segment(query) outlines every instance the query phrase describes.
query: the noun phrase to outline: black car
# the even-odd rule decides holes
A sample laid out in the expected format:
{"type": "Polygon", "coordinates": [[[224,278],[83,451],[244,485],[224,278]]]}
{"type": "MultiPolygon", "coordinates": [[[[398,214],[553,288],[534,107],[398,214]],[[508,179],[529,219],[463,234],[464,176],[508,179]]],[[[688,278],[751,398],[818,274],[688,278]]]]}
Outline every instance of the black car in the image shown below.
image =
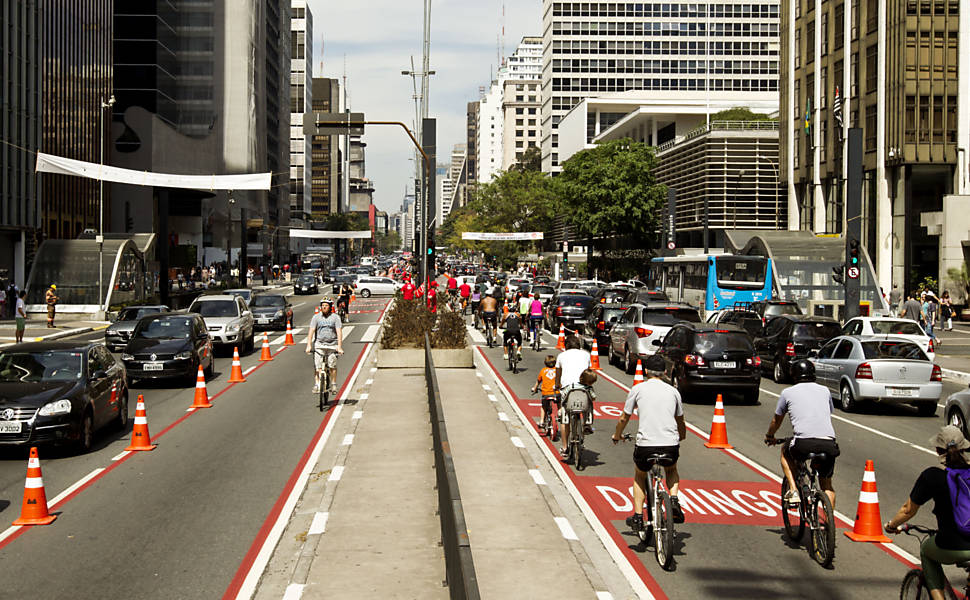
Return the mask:
{"type": "Polygon", "coordinates": [[[249,306],[252,311],[255,325],[265,329],[273,328],[285,330],[287,323],[292,320],[293,313],[291,304],[287,301],[285,296],[279,294],[262,293],[254,295],[249,306]]]}
{"type": "Polygon", "coordinates": [[[188,382],[195,382],[199,365],[202,365],[206,378],[212,377],[214,363],[212,342],[202,317],[194,313],[164,313],[146,317],[140,320],[122,356],[122,360],[126,368],[129,384],[137,379],[183,378],[188,382]]]}
{"type": "Polygon", "coordinates": [[[624,287],[605,287],[599,289],[593,296],[594,300],[599,303],[632,303],[638,295],[635,289],[624,287]]]}
{"type": "Polygon", "coordinates": [[[319,289],[316,276],[312,274],[303,274],[294,282],[294,293],[298,295],[311,294],[319,294],[319,289]]]}
{"type": "Polygon", "coordinates": [[[128,422],[128,391],[124,369],[101,343],[57,341],[21,344],[0,351],[0,445],[33,445],[53,443],[73,444],[81,453],[91,448],[94,432],[110,424],[124,430],[128,422]]]}
{"type": "Polygon", "coordinates": [[[610,331],[615,323],[629,307],[629,304],[599,303],[590,303],[585,319],[583,334],[584,347],[591,349],[594,338],[600,354],[607,354],[610,343],[610,331]]]}
{"type": "Polygon", "coordinates": [[[805,315],[792,315],[788,314],[775,317],[769,321],[764,330],[763,335],[755,338],[755,347],[762,361],[762,368],[766,370],[771,369],[775,382],[784,383],[790,379],[790,367],[793,361],[808,357],[810,352],[819,348],[827,341],[841,334],[841,328],[838,322],[831,318],[805,315]]]}
{"type": "Polygon", "coordinates": [[[345,283],[351,286],[351,288],[356,289],[356,281],[359,275],[353,274],[347,274],[343,275],[340,275],[334,278],[332,291],[334,295],[339,295],[340,287],[345,283]]]}
{"type": "Polygon", "coordinates": [[[734,324],[739,326],[749,333],[753,338],[761,336],[764,328],[762,319],[760,315],[752,311],[742,310],[728,310],[721,316],[718,323],[723,324],[734,324]]]}
{"type": "Polygon", "coordinates": [[[545,327],[554,333],[559,333],[560,325],[564,325],[567,330],[574,330],[581,329],[581,322],[589,307],[593,303],[593,299],[590,295],[575,294],[555,295],[546,306],[545,315],[545,327]]]}
{"type": "Polygon", "coordinates": [[[745,307],[748,310],[756,313],[761,317],[762,321],[765,325],[776,317],[782,315],[802,315],[803,313],[797,302],[792,301],[772,300],[764,300],[760,301],[752,302],[745,307]]]}
{"type": "Polygon", "coordinates": [[[756,403],[759,397],[760,371],[761,361],[756,352],[750,336],[740,327],[729,325],[684,322],[673,326],[662,341],[654,339],[654,344],[659,346],[658,354],[664,358],[671,384],[678,388],[683,399],[687,400],[698,393],[740,393],[748,403],[756,403]]]}
{"type": "Polygon", "coordinates": [[[139,319],[145,316],[169,311],[169,307],[162,305],[148,305],[144,306],[130,306],[121,310],[115,320],[105,331],[105,343],[109,350],[115,352],[124,349],[139,319]]]}
{"type": "Polygon", "coordinates": [[[636,294],[635,299],[631,300],[631,302],[646,304],[652,302],[669,302],[669,298],[665,292],[658,290],[635,289],[636,294]]]}

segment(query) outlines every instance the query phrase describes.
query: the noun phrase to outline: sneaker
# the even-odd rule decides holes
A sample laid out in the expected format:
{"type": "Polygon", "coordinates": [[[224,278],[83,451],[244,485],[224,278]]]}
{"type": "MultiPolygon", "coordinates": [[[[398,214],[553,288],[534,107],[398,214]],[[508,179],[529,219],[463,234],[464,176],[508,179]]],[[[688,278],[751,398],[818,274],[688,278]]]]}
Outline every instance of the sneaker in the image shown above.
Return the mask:
{"type": "Polygon", "coordinates": [[[503,355],[503,360],[506,361],[508,360],[508,354],[506,353],[504,354],[503,355]]]}
{"type": "Polygon", "coordinates": [[[638,532],[643,530],[644,526],[642,514],[638,513],[635,513],[625,519],[626,525],[632,528],[634,532],[638,532]]]}
{"type": "Polygon", "coordinates": [[[685,522],[685,515],[680,505],[679,500],[677,496],[671,496],[671,500],[673,521],[676,524],[680,524],[685,522]]]}
{"type": "Polygon", "coordinates": [[[312,389],[312,393],[317,394],[320,392],[320,388],[319,384],[315,384],[312,389]]]}
{"type": "Polygon", "coordinates": [[[330,386],[329,390],[330,394],[336,394],[337,392],[337,387],[336,383],[332,383],[330,386]]]}

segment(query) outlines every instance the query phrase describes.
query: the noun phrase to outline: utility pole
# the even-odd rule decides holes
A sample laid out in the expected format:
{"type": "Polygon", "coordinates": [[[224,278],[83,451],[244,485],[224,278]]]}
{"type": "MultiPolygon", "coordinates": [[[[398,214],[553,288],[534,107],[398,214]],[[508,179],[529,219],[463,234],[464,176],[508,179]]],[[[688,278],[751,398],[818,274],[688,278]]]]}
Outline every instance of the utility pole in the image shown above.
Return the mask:
{"type": "Polygon", "coordinates": [[[849,128],[847,139],[847,172],[845,208],[846,212],[845,253],[846,266],[845,277],[845,319],[847,320],[859,315],[860,303],[860,277],[862,269],[861,252],[861,205],[863,166],[863,141],[861,128],[849,128]]]}

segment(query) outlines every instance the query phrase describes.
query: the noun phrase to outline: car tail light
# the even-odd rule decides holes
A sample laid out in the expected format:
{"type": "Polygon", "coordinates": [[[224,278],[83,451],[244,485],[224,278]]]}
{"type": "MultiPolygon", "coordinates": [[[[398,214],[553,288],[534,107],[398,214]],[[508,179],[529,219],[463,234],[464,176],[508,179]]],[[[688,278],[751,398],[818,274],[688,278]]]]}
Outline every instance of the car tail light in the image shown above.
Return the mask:
{"type": "Polygon", "coordinates": [[[641,338],[646,337],[652,335],[653,331],[645,328],[640,327],[636,327],[635,330],[636,335],[641,338]]]}
{"type": "Polygon", "coordinates": [[[759,355],[754,357],[750,357],[746,359],[746,364],[750,366],[761,367],[761,359],[759,355]]]}
{"type": "Polygon", "coordinates": [[[606,302],[606,298],[605,297],[601,297],[600,299],[600,303],[604,303],[606,302]]]}
{"type": "Polygon", "coordinates": [[[561,307],[557,307],[556,311],[556,315],[558,316],[562,316],[563,312],[561,307]]]}
{"type": "Polygon", "coordinates": [[[730,333],[730,330],[716,330],[713,332],[718,333],[730,333]]]}
{"type": "Polygon", "coordinates": [[[942,372],[940,366],[936,365],[933,365],[930,381],[935,382],[942,382],[942,372]]]}
{"type": "Polygon", "coordinates": [[[861,363],[857,368],[855,374],[855,379],[873,379],[873,375],[871,365],[868,363],[861,363]]]}
{"type": "Polygon", "coordinates": [[[929,339],[928,348],[928,352],[935,352],[935,346],[934,342],[932,338],[929,339]]]}
{"type": "Polygon", "coordinates": [[[685,364],[692,366],[705,366],[706,362],[702,356],[693,354],[689,354],[685,356],[685,364]]]}
{"type": "Polygon", "coordinates": [[[605,331],[605,322],[603,321],[601,321],[597,323],[597,329],[601,331],[605,331]]]}
{"type": "Polygon", "coordinates": [[[786,348],[785,352],[786,356],[792,357],[796,356],[794,344],[789,342],[786,346],[786,348]]]}

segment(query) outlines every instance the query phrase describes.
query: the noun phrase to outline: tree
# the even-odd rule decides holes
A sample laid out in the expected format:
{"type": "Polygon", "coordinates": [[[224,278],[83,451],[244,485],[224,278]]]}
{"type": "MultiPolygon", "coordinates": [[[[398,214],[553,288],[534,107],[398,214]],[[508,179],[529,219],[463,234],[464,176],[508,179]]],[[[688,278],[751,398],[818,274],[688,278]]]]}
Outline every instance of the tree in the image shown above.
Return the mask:
{"type": "Polygon", "coordinates": [[[775,121],[769,115],[760,113],[755,113],[746,107],[734,107],[736,108],[727,109],[711,115],[710,120],[713,121],[775,121]]]}
{"type": "Polygon", "coordinates": [[[375,235],[375,245],[379,254],[389,254],[401,248],[402,241],[400,236],[396,230],[390,230],[386,235],[382,232],[377,232],[375,235]]]}
{"type": "Polygon", "coordinates": [[[523,152],[516,164],[511,167],[511,170],[522,172],[532,171],[537,172],[541,171],[541,149],[535,146],[531,146],[523,152]]]}

